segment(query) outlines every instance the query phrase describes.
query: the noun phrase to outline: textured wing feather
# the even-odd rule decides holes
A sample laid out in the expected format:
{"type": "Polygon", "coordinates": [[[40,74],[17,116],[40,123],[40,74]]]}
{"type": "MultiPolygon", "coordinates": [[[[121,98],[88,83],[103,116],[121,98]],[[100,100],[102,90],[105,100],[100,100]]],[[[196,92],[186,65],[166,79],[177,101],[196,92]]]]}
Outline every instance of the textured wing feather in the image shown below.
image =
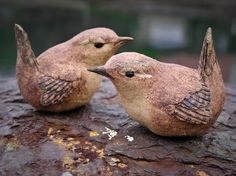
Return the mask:
{"type": "Polygon", "coordinates": [[[39,86],[42,91],[40,101],[43,106],[46,106],[56,104],[64,101],[66,97],[67,97],[71,94],[73,90],[76,86],[77,85],[77,81],[70,81],[52,77],[53,76],[49,76],[42,74],[39,78],[39,86]]]}
{"type": "Polygon", "coordinates": [[[206,84],[202,83],[202,87],[200,90],[193,93],[185,98],[180,102],[179,102],[174,105],[168,105],[166,108],[167,112],[180,120],[185,121],[189,123],[196,124],[207,124],[212,115],[212,114],[210,110],[210,102],[211,98],[210,91],[206,84]]]}

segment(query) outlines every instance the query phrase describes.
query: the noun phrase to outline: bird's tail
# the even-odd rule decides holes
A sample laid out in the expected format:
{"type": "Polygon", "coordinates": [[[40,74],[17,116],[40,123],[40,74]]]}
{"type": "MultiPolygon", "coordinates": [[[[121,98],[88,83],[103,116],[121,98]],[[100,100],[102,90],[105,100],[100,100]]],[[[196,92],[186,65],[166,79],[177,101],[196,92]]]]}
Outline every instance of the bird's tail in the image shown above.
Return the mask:
{"type": "Polygon", "coordinates": [[[20,67],[22,67],[27,70],[28,69],[34,69],[38,70],[38,64],[35,56],[33,51],[31,47],[30,41],[29,41],[27,33],[24,30],[20,25],[16,24],[15,25],[15,33],[17,52],[17,63],[16,61],[17,68],[20,67]]]}
{"type": "Polygon", "coordinates": [[[218,76],[221,78],[222,78],[221,70],[220,69],[215,52],[212,36],[212,29],[209,27],[207,30],[203,43],[202,49],[200,57],[198,69],[201,77],[203,81],[208,80],[213,76],[213,75],[217,77],[218,76]],[[217,75],[218,73],[219,75],[217,75]]]}
{"type": "Polygon", "coordinates": [[[211,109],[213,114],[212,123],[214,123],[214,122],[219,115],[223,107],[225,96],[224,86],[224,82],[222,77],[222,73],[220,67],[218,63],[213,44],[212,36],[212,32],[211,28],[208,28],[203,43],[203,45],[200,57],[198,70],[201,77],[202,81],[206,83],[210,90],[211,100],[211,109]]]}

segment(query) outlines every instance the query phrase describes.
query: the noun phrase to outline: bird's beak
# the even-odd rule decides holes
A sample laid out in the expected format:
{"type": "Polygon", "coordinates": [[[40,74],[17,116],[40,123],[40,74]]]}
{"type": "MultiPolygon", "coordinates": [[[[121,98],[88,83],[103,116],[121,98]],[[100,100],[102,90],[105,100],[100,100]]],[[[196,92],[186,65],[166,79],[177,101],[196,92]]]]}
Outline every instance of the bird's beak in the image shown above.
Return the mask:
{"type": "Polygon", "coordinates": [[[118,37],[115,43],[115,45],[122,45],[128,42],[133,40],[133,38],[131,37],[118,37]]]}
{"type": "Polygon", "coordinates": [[[87,69],[88,71],[93,72],[106,77],[111,78],[112,78],[107,72],[105,68],[103,67],[105,66],[98,66],[100,67],[90,68],[92,69],[87,69]]]}

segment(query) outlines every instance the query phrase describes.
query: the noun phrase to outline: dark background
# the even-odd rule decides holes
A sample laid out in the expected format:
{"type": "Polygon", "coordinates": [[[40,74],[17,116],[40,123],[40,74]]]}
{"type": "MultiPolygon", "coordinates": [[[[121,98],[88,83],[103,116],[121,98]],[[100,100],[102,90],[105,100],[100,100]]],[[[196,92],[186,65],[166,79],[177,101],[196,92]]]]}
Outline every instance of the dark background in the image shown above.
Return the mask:
{"type": "Polygon", "coordinates": [[[27,32],[30,38],[32,46],[36,55],[57,44],[70,38],[83,30],[94,27],[107,27],[112,29],[120,35],[126,35],[134,37],[135,41],[122,48],[119,52],[126,51],[136,51],[165,62],[174,62],[189,66],[196,67],[199,56],[204,35],[208,26],[212,26],[214,43],[224,76],[225,81],[231,83],[236,83],[236,62],[235,58],[236,48],[236,1],[232,0],[202,0],[194,1],[178,0],[174,1],[168,0],[143,0],[137,1],[133,0],[107,1],[102,0],[98,1],[66,0],[33,0],[29,1],[23,0],[0,0],[0,77],[14,76],[16,52],[14,34],[14,23],[22,25],[27,32]]]}

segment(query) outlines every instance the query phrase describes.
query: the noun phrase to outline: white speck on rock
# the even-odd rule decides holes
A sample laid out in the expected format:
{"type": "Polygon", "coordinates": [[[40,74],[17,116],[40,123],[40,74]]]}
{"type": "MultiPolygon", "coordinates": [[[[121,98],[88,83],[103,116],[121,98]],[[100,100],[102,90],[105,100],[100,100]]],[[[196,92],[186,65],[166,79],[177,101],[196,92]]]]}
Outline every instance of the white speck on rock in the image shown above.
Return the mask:
{"type": "Polygon", "coordinates": [[[69,172],[66,172],[62,173],[62,175],[60,176],[74,176],[69,172]]]}
{"type": "Polygon", "coordinates": [[[127,135],[124,137],[130,142],[132,142],[134,139],[134,137],[127,135]]]}
{"type": "Polygon", "coordinates": [[[110,157],[112,158],[107,159],[108,164],[111,166],[116,166],[118,162],[119,164],[120,160],[117,158],[110,157]]]}
{"type": "Polygon", "coordinates": [[[109,129],[110,128],[105,127],[106,131],[102,132],[102,134],[107,134],[109,138],[109,140],[110,140],[117,135],[117,131],[109,129]]]}

